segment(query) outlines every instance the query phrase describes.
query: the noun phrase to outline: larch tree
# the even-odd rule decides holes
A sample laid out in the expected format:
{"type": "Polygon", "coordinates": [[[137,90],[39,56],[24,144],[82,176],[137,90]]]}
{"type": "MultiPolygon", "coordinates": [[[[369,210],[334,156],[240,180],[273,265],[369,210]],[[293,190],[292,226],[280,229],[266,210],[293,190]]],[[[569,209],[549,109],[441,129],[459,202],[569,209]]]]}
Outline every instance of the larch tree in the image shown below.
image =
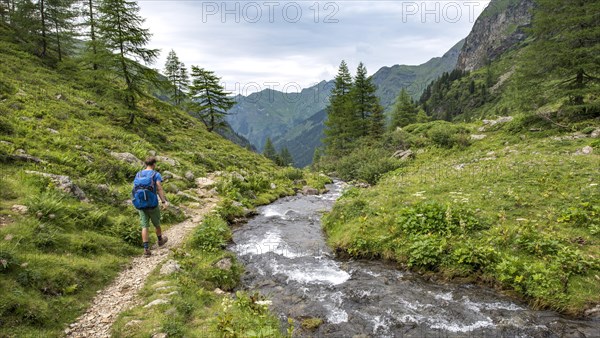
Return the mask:
{"type": "Polygon", "coordinates": [[[235,102],[225,90],[223,86],[219,83],[220,79],[212,72],[196,66],[192,66],[192,82],[189,88],[189,95],[192,102],[192,112],[206,125],[208,130],[212,131],[219,127],[224,125],[224,118],[227,114],[228,110],[235,105],[235,102]]]}
{"type": "Polygon", "coordinates": [[[185,96],[185,91],[189,84],[189,77],[187,73],[187,69],[183,63],[179,61],[179,59],[174,50],[171,50],[168,54],[164,69],[165,75],[169,81],[172,93],[171,98],[176,105],[180,105],[185,96]]]}
{"type": "Polygon", "coordinates": [[[144,91],[145,85],[151,82],[156,82],[156,72],[146,67],[142,66],[139,62],[150,64],[154,62],[158,56],[159,50],[146,48],[151,36],[149,30],[141,27],[145,21],[139,14],[140,9],[135,1],[117,0],[103,0],[99,8],[100,15],[97,22],[98,35],[108,50],[112,52],[107,61],[108,68],[115,72],[125,83],[123,91],[125,101],[131,110],[129,121],[131,125],[134,121],[135,115],[133,111],[136,107],[136,101],[137,97],[146,95],[144,91]]]}
{"type": "Polygon", "coordinates": [[[90,39],[86,41],[83,60],[87,62],[89,66],[91,66],[92,70],[97,71],[102,58],[101,53],[104,49],[100,41],[97,36],[98,26],[97,28],[98,12],[98,5],[96,0],[85,0],[82,8],[83,20],[82,26],[86,28],[86,32],[85,35],[90,39]]]}

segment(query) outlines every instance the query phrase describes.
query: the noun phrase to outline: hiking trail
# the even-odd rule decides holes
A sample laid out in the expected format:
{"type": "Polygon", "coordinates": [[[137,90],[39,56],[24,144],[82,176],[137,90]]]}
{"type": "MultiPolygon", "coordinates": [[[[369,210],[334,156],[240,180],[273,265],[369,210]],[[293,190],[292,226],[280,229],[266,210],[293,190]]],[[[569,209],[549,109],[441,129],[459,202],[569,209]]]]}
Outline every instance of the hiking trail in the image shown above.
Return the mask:
{"type": "Polygon", "coordinates": [[[86,311],[64,330],[65,337],[110,337],[112,326],[121,312],[140,304],[140,300],[137,295],[144,285],[151,272],[167,260],[171,249],[179,247],[184,243],[190,233],[197,227],[204,217],[210,213],[216,206],[218,198],[214,192],[207,189],[215,184],[215,175],[211,174],[206,177],[196,179],[196,187],[191,190],[201,197],[197,198],[186,193],[180,193],[191,199],[196,200],[196,202],[187,207],[182,208],[187,216],[186,220],[170,227],[162,232],[168,237],[168,241],[162,248],[155,245],[152,249],[152,256],[144,257],[140,247],[140,255],[134,258],[118,275],[111,284],[99,291],[86,311]]]}

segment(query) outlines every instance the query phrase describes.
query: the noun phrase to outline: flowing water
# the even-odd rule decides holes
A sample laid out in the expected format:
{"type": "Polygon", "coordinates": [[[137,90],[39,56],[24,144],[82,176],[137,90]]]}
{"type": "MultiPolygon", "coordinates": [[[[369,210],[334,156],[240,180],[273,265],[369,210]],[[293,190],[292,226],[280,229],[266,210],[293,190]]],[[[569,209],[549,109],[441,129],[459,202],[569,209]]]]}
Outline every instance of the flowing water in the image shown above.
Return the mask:
{"type": "Polygon", "coordinates": [[[329,186],[330,192],[319,196],[296,196],[284,198],[259,209],[259,215],[234,231],[232,249],[247,269],[242,279],[244,287],[260,291],[272,300],[271,310],[280,316],[284,324],[289,316],[297,319],[318,317],[324,319],[323,323],[316,331],[308,332],[296,331],[298,335],[326,337],[531,337],[574,337],[583,338],[600,337],[600,321],[569,320],[551,311],[534,311],[491,290],[473,285],[439,284],[426,281],[411,273],[397,270],[394,266],[376,261],[342,260],[336,258],[326,244],[320,221],[322,212],[330,209],[340,193],[343,182],[329,186]]]}

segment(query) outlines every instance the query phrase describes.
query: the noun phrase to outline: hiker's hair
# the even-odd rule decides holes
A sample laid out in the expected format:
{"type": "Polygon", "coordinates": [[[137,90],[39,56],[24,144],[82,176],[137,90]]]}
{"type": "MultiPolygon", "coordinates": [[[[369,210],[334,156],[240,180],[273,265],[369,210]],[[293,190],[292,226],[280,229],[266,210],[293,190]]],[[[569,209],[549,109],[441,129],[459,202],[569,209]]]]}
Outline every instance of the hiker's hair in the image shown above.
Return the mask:
{"type": "Polygon", "coordinates": [[[146,158],[145,163],[146,166],[152,166],[156,164],[157,160],[154,156],[149,156],[151,157],[146,158]]]}

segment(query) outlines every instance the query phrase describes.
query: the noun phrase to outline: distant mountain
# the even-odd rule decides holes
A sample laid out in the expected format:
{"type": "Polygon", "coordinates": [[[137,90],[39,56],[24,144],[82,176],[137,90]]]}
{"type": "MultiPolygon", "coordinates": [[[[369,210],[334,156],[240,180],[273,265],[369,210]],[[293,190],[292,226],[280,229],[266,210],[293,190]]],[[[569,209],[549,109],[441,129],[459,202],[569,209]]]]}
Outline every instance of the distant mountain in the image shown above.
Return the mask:
{"type": "Polygon", "coordinates": [[[459,54],[464,44],[465,40],[461,40],[441,57],[433,58],[427,62],[418,66],[410,65],[395,65],[391,67],[383,67],[373,74],[373,82],[378,88],[376,94],[380,99],[380,103],[387,109],[392,106],[401,89],[405,88],[414,99],[418,99],[428,84],[439,77],[445,72],[450,72],[456,67],[459,54]]]}
{"type": "Polygon", "coordinates": [[[314,86],[304,89],[299,93],[284,93],[276,90],[268,89],[245,96],[238,95],[236,99],[237,103],[229,112],[227,120],[235,132],[249,140],[258,150],[262,148],[267,137],[274,139],[282,136],[295,126],[300,124],[320,110],[324,109],[328,102],[328,98],[333,85],[333,81],[323,81],[314,86]]]}
{"type": "Polygon", "coordinates": [[[278,138],[274,139],[274,144],[280,148],[287,147],[294,159],[294,165],[301,168],[311,164],[315,149],[322,145],[322,141],[324,129],[324,124],[327,114],[325,108],[304,121],[300,124],[296,126],[283,136],[278,138]]]}
{"type": "MultiPolygon", "coordinates": [[[[277,149],[287,147],[290,151],[297,166],[302,167],[311,163],[315,148],[321,145],[326,114],[324,110],[328,103],[328,97],[334,85],[333,81],[323,81],[316,85],[305,89],[298,93],[286,94],[278,91],[269,89],[246,96],[240,96],[236,97],[238,104],[231,110],[227,120],[235,132],[249,140],[257,149],[262,149],[267,136],[272,139],[277,149]]],[[[421,65],[397,65],[390,67],[383,67],[373,74],[373,82],[378,87],[377,94],[383,106],[388,109],[392,106],[396,97],[402,88],[406,88],[414,98],[418,99],[427,85],[445,72],[450,72],[455,68],[460,50],[463,46],[464,40],[459,42],[441,57],[436,57],[421,65]]]]}

